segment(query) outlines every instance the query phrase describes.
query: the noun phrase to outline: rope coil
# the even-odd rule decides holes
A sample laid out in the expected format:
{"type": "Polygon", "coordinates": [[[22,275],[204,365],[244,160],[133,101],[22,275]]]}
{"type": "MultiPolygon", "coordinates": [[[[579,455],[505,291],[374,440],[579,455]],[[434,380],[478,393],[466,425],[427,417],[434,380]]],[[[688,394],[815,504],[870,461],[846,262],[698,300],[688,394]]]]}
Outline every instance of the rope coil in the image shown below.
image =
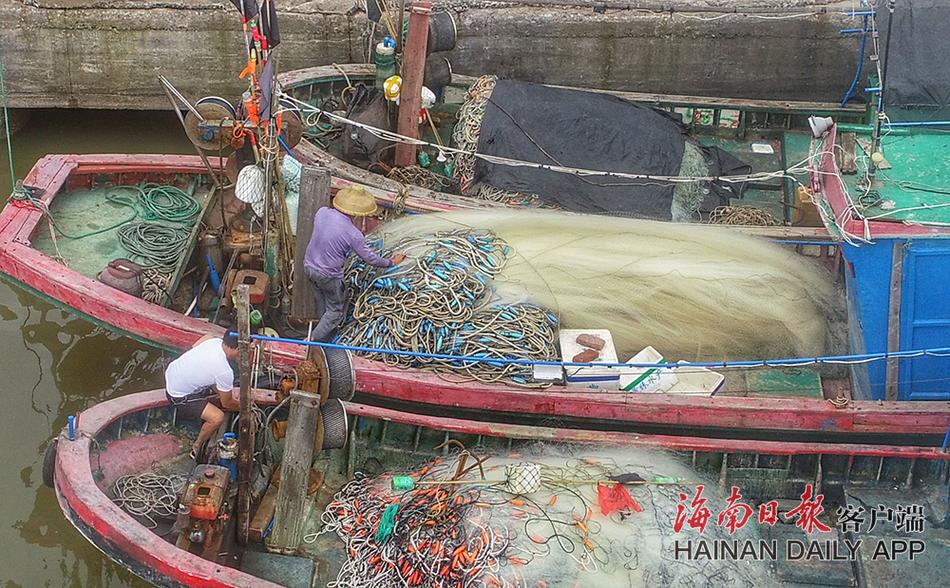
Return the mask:
{"type": "Polygon", "coordinates": [[[156,518],[169,518],[177,515],[178,496],[184,487],[187,479],[184,475],[163,475],[152,472],[145,472],[140,474],[123,476],[114,483],[113,490],[114,496],[113,501],[127,512],[133,515],[142,517],[147,520],[151,528],[157,527],[156,518]]]}
{"type": "Polygon", "coordinates": [[[122,226],[119,230],[118,237],[120,245],[134,256],[143,260],[143,266],[150,268],[157,268],[163,270],[170,270],[174,268],[187,245],[190,232],[190,228],[173,226],[153,221],[145,221],[122,226]]]}
{"type": "MultiPolygon", "coordinates": [[[[345,271],[345,281],[356,293],[349,318],[342,327],[337,342],[347,344],[371,342],[375,347],[407,350],[428,353],[444,353],[486,359],[488,363],[371,353],[369,357],[394,366],[428,368],[456,373],[467,379],[491,382],[507,379],[516,384],[528,385],[532,370],[528,367],[491,362],[493,358],[553,359],[557,357],[556,334],[558,318],[541,307],[526,303],[507,305],[493,303],[493,279],[503,267],[510,252],[509,245],[488,230],[458,229],[426,236],[405,238],[381,253],[389,257],[395,249],[415,258],[396,267],[381,269],[369,266],[359,258],[351,260],[345,271]]],[[[370,244],[377,250],[383,250],[382,240],[370,244]]]]}

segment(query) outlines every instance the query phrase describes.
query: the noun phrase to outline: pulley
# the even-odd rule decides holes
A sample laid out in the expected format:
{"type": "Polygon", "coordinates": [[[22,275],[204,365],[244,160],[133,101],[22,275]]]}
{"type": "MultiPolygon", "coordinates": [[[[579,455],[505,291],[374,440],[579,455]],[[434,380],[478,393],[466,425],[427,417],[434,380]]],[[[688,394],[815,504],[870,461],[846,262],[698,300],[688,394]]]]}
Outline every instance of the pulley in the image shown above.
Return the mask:
{"type": "Polygon", "coordinates": [[[237,116],[234,107],[225,99],[215,96],[209,96],[196,101],[195,110],[201,115],[202,121],[189,109],[184,118],[184,127],[187,135],[194,145],[204,150],[211,151],[217,151],[229,146],[231,138],[231,128],[220,124],[225,120],[236,120],[237,116]]]}

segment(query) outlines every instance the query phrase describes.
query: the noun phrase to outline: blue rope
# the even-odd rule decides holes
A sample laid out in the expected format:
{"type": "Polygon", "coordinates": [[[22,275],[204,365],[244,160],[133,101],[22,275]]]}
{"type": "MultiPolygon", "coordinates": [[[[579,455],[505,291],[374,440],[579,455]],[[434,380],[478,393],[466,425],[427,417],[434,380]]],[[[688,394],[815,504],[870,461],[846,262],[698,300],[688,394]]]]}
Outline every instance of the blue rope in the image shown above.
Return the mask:
{"type": "Polygon", "coordinates": [[[658,368],[662,369],[690,367],[716,368],[779,367],[801,366],[819,363],[860,363],[897,358],[908,358],[920,356],[950,357],[950,347],[850,355],[825,356],[771,360],[758,360],[723,362],[646,363],[572,362],[552,361],[506,358],[490,358],[397,350],[380,348],[307,341],[297,339],[251,335],[251,339],[256,340],[294,344],[306,346],[336,349],[365,353],[378,353],[396,355],[499,365],[533,365],[575,367],[658,368]]]}
{"type": "Polygon", "coordinates": [[[850,87],[841,102],[839,106],[844,107],[852,95],[860,79],[863,72],[863,65],[865,58],[866,45],[868,29],[868,17],[866,14],[863,18],[863,33],[861,39],[858,67],[855,75],[850,87]]]}
{"type": "Polygon", "coordinates": [[[277,137],[279,143],[289,156],[296,161],[300,161],[291,150],[280,136],[277,137]]]}

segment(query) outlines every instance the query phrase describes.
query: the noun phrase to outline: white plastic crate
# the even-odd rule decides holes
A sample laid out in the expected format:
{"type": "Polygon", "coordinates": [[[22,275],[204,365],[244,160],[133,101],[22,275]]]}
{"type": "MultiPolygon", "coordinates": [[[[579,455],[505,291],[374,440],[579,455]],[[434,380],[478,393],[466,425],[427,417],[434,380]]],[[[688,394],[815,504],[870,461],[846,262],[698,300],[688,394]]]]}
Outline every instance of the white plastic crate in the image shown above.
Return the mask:
{"type": "MultiPolygon", "coordinates": [[[[605,329],[562,329],[559,333],[559,338],[562,361],[570,362],[574,356],[587,348],[577,343],[576,338],[580,335],[585,334],[598,336],[606,342],[595,362],[612,363],[618,363],[616,351],[610,331],[605,329]]],[[[564,366],[565,381],[568,386],[595,388],[617,390],[619,386],[620,372],[619,368],[603,366],[581,367],[564,366]]]]}

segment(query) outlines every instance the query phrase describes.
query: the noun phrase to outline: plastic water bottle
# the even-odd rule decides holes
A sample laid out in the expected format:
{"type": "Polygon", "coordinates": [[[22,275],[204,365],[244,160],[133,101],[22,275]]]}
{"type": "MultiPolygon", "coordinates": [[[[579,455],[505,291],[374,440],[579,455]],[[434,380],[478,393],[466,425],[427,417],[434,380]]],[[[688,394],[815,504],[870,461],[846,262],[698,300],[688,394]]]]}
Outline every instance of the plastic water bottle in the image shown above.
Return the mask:
{"type": "Polygon", "coordinates": [[[396,74],[395,55],[395,43],[387,44],[387,39],[391,40],[388,37],[376,45],[374,62],[376,67],[375,86],[380,89],[383,89],[383,83],[390,77],[396,74]]]}

